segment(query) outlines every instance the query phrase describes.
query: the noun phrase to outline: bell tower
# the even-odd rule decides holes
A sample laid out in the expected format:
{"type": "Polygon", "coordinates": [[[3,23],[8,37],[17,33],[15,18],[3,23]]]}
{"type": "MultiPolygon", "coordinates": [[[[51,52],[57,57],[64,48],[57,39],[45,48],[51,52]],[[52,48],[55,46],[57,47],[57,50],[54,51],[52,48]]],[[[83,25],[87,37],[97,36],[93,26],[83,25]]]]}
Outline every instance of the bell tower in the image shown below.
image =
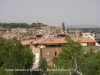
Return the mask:
{"type": "Polygon", "coordinates": [[[65,24],[66,23],[62,22],[62,28],[64,35],[65,33],[65,24]]]}

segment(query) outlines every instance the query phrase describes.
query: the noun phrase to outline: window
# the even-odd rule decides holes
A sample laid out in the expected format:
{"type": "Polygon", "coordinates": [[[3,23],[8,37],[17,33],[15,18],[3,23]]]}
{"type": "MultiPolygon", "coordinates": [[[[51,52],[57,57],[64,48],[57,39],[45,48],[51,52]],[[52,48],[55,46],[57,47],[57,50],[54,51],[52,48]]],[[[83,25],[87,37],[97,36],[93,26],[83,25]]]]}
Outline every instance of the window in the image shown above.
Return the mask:
{"type": "Polygon", "coordinates": [[[47,52],[46,51],[46,55],[49,55],[51,53],[47,52]]]}
{"type": "Polygon", "coordinates": [[[91,43],[87,43],[87,46],[91,46],[91,43]]]}
{"type": "Polygon", "coordinates": [[[55,52],[55,56],[57,56],[57,52],[55,52]]]}
{"type": "Polygon", "coordinates": [[[100,41],[97,42],[100,44],[100,41]]]}
{"type": "Polygon", "coordinates": [[[46,57],[46,61],[49,61],[51,59],[47,58],[46,57]]]}

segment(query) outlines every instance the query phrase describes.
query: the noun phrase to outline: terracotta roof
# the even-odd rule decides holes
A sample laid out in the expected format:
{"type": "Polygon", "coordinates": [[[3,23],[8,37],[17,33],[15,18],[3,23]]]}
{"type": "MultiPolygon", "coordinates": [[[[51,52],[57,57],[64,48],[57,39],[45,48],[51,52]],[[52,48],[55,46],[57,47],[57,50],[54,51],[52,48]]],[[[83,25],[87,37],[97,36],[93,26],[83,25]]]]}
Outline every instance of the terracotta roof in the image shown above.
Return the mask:
{"type": "MultiPolygon", "coordinates": [[[[63,38],[41,38],[36,40],[35,39],[36,43],[41,44],[53,44],[62,43],[66,43],[68,42],[64,39],[66,38],[61,37],[63,38]]],[[[71,38],[75,41],[79,41],[81,43],[94,42],[96,41],[91,38],[71,38]]]]}
{"type": "Polygon", "coordinates": [[[21,44],[23,45],[27,45],[31,43],[31,42],[35,40],[24,40],[26,41],[22,41],[21,44]]]}
{"type": "MultiPolygon", "coordinates": [[[[41,38],[34,41],[39,44],[57,44],[60,43],[58,44],[63,43],[67,43],[67,42],[64,37],[60,38],[41,38]]],[[[71,38],[75,41],[79,41],[81,43],[94,42],[96,41],[91,38],[71,38]]],[[[26,41],[22,41],[21,44],[23,45],[27,45],[31,43],[31,42],[35,40],[25,40],[26,41]]]]}
{"type": "Polygon", "coordinates": [[[78,41],[82,43],[89,42],[94,42],[96,41],[91,38],[71,38],[75,41],[78,41]]]}
{"type": "Polygon", "coordinates": [[[41,38],[35,41],[40,44],[54,44],[63,43],[67,43],[65,39],[66,38],[41,38]]]}

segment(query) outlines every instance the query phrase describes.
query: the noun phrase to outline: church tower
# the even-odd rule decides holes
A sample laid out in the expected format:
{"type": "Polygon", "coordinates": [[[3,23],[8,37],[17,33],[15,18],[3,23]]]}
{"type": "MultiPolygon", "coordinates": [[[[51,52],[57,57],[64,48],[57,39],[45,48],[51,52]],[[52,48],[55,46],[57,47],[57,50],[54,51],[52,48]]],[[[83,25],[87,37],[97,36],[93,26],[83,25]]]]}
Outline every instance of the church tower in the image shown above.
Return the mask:
{"type": "Polygon", "coordinates": [[[65,24],[66,23],[62,22],[62,28],[64,35],[65,33],[66,28],[65,30],[65,24]]]}

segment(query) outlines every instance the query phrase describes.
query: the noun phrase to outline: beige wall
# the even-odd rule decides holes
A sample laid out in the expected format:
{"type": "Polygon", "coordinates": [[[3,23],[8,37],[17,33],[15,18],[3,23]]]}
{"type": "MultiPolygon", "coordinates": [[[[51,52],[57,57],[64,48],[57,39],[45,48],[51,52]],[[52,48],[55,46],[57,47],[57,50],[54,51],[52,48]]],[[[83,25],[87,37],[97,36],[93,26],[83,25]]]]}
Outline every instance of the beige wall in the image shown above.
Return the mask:
{"type": "Polygon", "coordinates": [[[98,50],[96,51],[100,50],[100,47],[98,46],[89,46],[91,47],[87,46],[82,47],[85,49],[83,50],[89,51],[94,50],[98,50]]]}
{"type": "MultiPolygon", "coordinates": [[[[57,56],[61,51],[63,49],[60,47],[54,47],[40,48],[35,48],[33,45],[31,48],[33,53],[34,53],[38,52],[39,54],[39,58],[49,58],[49,61],[46,62],[50,65],[53,65],[52,61],[53,57],[57,56]],[[49,54],[46,54],[47,51],[49,54]]],[[[84,48],[83,46],[84,50],[89,51],[91,51],[91,49],[94,50],[98,50],[96,51],[100,50],[100,47],[98,46],[84,46],[84,48]]]]}
{"type": "Polygon", "coordinates": [[[42,52],[42,53],[41,57],[44,58],[49,58],[51,60],[47,61],[49,65],[52,65],[52,61],[53,57],[54,57],[60,53],[61,51],[61,47],[56,47],[52,48],[54,47],[48,47],[50,48],[45,48],[41,50],[42,52]],[[49,55],[46,54],[46,52],[49,52],[49,55]]]}
{"type": "MultiPolygon", "coordinates": [[[[61,51],[63,49],[60,47],[53,47],[55,48],[51,47],[53,48],[48,47],[50,48],[45,48],[41,49],[41,55],[42,53],[41,57],[44,58],[49,58],[50,60],[46,62],[50,65],[53,65],[52,60],[54,56],[55,58],[55,53],[56,51],[58,55],[61,51]],[[47,52],[51,53],[48,55],[46,55],[46,51],[47,52]]],[[[84,46],[83,49],[89,51],[91,50],[92,47],[92,49],[93,50],[98,50],[96,51],[100,50],[100,47],[96,46],[91,46],[91,47],[87,46],[84,46]]]]}

